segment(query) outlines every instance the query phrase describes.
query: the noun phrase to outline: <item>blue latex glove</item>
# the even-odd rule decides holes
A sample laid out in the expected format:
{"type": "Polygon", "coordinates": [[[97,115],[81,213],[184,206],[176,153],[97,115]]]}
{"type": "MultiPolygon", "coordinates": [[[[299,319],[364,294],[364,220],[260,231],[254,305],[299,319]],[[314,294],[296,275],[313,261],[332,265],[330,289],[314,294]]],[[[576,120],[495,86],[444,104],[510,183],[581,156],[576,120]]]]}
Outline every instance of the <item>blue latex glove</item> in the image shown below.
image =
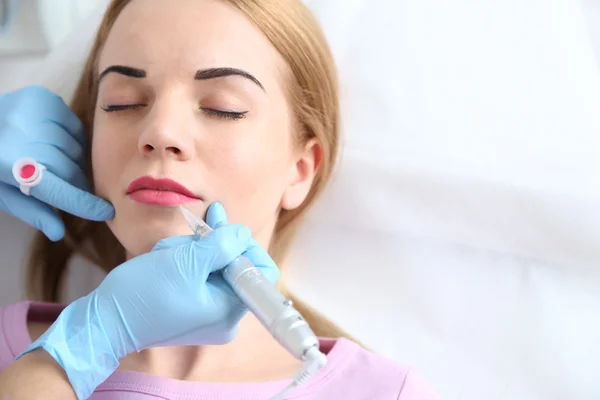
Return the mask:
{"type": "Polygon", "coordinates": [[[70,304],[43,336],[30,346],[23,354],[42,346],[64,369],[79,399],[87,398],[118,366],[118,360],[130,353],[155,346],[206,345],[223,344],[233,340],[239,322],[248,310],[223,278],[220,270],[242,254],[249,258],[273,284],[279,279],[279,271],[268,253],[252,239],[250,231],[242,225],[228,225],[223,207],[216,202],[209,209],[206,222],[215,230],[203,238],[194,235],[168,238],[159,242],[151,252],[132,259],[115,268],[91,294],[70,304]]]}
{"type": "Polygon", "coordinates": [[[41,230],[52,242],[64,238],[65,228],[61,219],[51,206],[88,220],[105,221],[114,217],[114,210],[111,204],[91,194],[85,172],[86,160],[86,138],[80,121],[59,97],[43,87],[31,86],[16,91],[0,95],[0,209],[5,211],[35,228],[41,230]],[[25,195],[19,190],[19,186],[12,173],[12,167],[15,161],[24,157],[31,157],[47,168],[39,185],[31,189],[30,196],[25,195]]]}

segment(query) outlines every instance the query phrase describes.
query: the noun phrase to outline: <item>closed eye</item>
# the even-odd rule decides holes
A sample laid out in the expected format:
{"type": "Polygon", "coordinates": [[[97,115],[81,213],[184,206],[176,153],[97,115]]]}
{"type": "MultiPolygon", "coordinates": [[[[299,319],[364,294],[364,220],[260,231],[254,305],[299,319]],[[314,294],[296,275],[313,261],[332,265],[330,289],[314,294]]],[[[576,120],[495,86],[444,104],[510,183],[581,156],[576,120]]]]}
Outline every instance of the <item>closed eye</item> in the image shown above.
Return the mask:
{"type": "Polygon", "coordinates": [[[245,118],[247,111],[240,112],[226,111],[208,108],[202,108],[202,111],[211,116],[215,116],[215,117],[227,119],[238,120],[245,118]]]}

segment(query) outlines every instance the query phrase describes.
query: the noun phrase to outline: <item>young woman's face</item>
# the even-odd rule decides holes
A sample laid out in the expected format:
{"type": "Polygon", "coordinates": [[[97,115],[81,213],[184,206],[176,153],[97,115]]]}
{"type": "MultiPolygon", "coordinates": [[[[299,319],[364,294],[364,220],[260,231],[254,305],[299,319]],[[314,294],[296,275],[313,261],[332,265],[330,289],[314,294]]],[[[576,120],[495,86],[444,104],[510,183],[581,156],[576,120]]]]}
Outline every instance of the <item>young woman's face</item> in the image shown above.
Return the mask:
{"type": "Polygon", "coordinates": [[[178,208],[180,203],[202,218],[211,202],[223,203],[230,222],[247,225],[262,244],[267,247],[279,208],[293,208],[300,205],[310,189],[319,155],[318,145],[296,146],[295,141],[294,122],[286,93],[289,72],[285,62],[268,40],[241,12],[223,0],[133,0],[118,17],[99,58],[99,90],[95,114],[92,147],[92,162],[96,192],[114,205],[116,213],[109,226],[131,257],[149,251],[158,240],[169,236],[191,234],[178,208]]]}

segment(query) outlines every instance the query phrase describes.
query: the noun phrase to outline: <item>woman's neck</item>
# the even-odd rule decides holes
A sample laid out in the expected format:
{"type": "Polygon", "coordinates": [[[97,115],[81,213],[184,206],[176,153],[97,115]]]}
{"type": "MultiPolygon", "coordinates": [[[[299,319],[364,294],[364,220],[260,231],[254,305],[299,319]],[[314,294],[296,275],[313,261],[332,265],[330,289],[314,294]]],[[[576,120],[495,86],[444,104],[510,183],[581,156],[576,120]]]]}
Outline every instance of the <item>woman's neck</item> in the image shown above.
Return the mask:
{"type": "Polygon", "coordinates": [[[301,366],[301,362],[292,357],[268,332],[261,324],[255,316],[249,313],[240,323],[238,332],[233,341],[225,345],[211,346],[160,347],[147,349],[140,352],[131,354],[121,360],[119,370],[143,372],[180,380],[215,382],[253,382],[288,379],[293,377],[301,366]]]}

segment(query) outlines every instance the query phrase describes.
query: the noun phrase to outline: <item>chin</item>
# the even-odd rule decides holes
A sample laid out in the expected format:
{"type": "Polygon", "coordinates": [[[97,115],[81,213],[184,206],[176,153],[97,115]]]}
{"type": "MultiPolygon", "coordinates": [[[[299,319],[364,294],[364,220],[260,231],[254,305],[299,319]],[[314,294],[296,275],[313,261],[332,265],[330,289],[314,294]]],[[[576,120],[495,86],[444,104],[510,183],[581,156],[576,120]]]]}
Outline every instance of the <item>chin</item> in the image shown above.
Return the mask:
{"type": "Polygon", "coordinates": [[[117,226],[108,225],[119,241],[124,247],[129,257],[133,257],[150,252],[155,245],[161,240],[166,238],[175,236],[188,235],[192,234],[187,226],[176,228],[177,227],[154,224],[139,223],[135,226],[130,226],[125,229],[121,229],[117,226]]]}
{"type": "Polygon", "coordinates": [[[115,218],[111,221],[107,221],[107,225],[125,249],[129,258],[150,252],[155,245],[161,240],[169,237],[193,234],[181,215],[178,208],[167,209],[160,207],[154,210],[133,210],[129,209],[120,211],[116,208],[115,218]]]}

